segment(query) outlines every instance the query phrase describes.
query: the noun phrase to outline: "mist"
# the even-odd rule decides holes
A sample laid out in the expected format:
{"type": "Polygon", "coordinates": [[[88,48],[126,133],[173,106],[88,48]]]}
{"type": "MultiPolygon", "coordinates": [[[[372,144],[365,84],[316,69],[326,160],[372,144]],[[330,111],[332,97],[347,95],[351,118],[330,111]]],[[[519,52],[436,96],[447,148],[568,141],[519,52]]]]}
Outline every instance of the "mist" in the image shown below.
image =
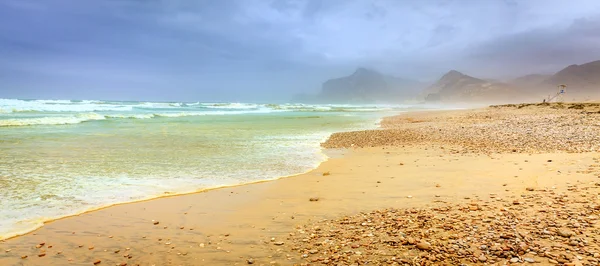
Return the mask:
{"type": "Polygon", "coordinates": [[[534,73],[552,74],[566,66],[600,59],[600,2],[593,0],[567,1],[554,0],[442,1],[370,1],[366,0],[296,1],[231,0],[227,1],[167,0],[141,1],[131,0],[84,1],[70,0],[3,0],[0,6],[0,98],[149,100],[168,101],[285,102],[298,93],[318,93],[324,81],[350,74],[359,67],[366,67],[387,74],[432,83],[451,68],[483,78],[507,79],[534,73]]]}

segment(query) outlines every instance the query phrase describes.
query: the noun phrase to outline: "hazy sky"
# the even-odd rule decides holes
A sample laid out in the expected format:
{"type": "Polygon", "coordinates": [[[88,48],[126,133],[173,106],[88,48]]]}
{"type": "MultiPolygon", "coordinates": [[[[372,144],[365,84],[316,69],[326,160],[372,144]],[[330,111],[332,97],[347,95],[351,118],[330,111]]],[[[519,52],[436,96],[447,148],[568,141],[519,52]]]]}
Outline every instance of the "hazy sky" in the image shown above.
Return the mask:
{"type": "Polygon", "coordinates": [[[284,100],[298,92],[316,92],[325,79],[349,74],[358,66],[370,67],[396,76],[432,81],[452,68],[474,76],[492,78],[503,78],[534,73],[552,73],[569,64],[600,60],[600,1],[596,0],[368,0],[96,0],[0,0],[0,98],[62,98],[215,101],[263,101],[284,100]]]}

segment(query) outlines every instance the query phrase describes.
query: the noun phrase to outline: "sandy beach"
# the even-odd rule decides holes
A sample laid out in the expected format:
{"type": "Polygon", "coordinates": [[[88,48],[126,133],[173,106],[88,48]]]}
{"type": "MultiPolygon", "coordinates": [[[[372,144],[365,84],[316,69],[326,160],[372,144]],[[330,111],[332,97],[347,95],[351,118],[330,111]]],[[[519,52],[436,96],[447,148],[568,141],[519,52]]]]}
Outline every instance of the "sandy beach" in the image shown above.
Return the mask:
{"type": "Polygon", "coordinates": [[[600,261],[600,226],[597,222],[600,208],[600,105],[595,103],[579,104],[521,105],[498,106],[472,110],[413,112],[384,119],[380,130],[335,133],[323,146],[330,159],[308,173],[276,180],[116,206],[51,222],[31,233],[0,242],[0,265],[364,265],[441,265],[478,264],[497,265],[531,263],[542,265],[598,265],[600,261]]]}

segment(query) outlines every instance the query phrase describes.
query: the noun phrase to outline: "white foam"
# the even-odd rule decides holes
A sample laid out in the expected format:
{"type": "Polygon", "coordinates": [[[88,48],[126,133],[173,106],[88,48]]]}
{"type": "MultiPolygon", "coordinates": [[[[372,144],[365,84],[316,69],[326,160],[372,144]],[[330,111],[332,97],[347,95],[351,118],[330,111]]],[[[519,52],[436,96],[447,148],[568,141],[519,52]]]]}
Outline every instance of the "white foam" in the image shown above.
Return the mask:
{"type": "Polygon", "coordinates": [[[131,111],[133,107],[124,105],[104,104],[89,102],[74,102],[63,100],[42,100],[28,101],[13,99],[0,99],[0,113],[25,112],[84,112],[107,111],[131,111]]]}
{"type": "Polygon", "coordinates": [[[261,107],[261,105],[248,103],[202,103],[201,105],[204,107],[208,108],[221,109],[256,109],[260,107],[261,107]]]}
{"type": "Polygon", "coordinates": [[[43,117],[37,118],[8,119],[0,120],[0,127],[17,126],[42,125],[55,125],[76,124],[81,123],[86,121],[97,120],[103,120],[107,118],[105,116],[93,113],[87,114],[81,114],[74,116],[43,117]]]}

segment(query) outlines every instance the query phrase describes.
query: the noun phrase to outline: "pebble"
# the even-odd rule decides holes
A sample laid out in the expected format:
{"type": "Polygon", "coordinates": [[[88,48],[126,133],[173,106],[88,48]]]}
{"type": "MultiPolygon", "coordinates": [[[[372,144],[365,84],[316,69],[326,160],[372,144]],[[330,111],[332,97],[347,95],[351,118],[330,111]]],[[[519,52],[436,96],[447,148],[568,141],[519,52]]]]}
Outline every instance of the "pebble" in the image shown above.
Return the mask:
{"type": "Polygon", "coordinates": [[[311,197],[309,200],[309,201],[314,202],[318,201],[321,199],[317,197],[311,197]]]}
{"type": "Polygon", "coordinates": [[[250,258],[248,259],[247,260],[247,264],[254,264],[255,263],[254,259],[250,258]]]}
{"type": "Polygon", "coordinates": [[[487,257],[486,256],[482,254],[482,255],[479,256],[478,259],[480,262],[484,262],[487,261],[487,257]]]}
{"type": "Polygon", "coordinates": [[[559,229],[557,232],[557,234],[563,237],[565,237],[569,238],[575,235],[576,234],[572,231],[567,229],[559,229]]]}
{"type": "Polygon", "coordinates": [[[279,246],[284,245],[284,242],[278,241],[279,242],[275,242],[272,244],[279,246]]]}
{"type": "Polygon", "coordinates": [[[102,263],[101,262],[101,260],[97,260],[92,263],[95,265],[102,263]]]}
{"type": "Polygon", "coordinates": [[[423,241],[419,242],[416,246],[418,249],[423,250],[430,250],[431,248],[431,244],[427,242],[423,241]]]}

